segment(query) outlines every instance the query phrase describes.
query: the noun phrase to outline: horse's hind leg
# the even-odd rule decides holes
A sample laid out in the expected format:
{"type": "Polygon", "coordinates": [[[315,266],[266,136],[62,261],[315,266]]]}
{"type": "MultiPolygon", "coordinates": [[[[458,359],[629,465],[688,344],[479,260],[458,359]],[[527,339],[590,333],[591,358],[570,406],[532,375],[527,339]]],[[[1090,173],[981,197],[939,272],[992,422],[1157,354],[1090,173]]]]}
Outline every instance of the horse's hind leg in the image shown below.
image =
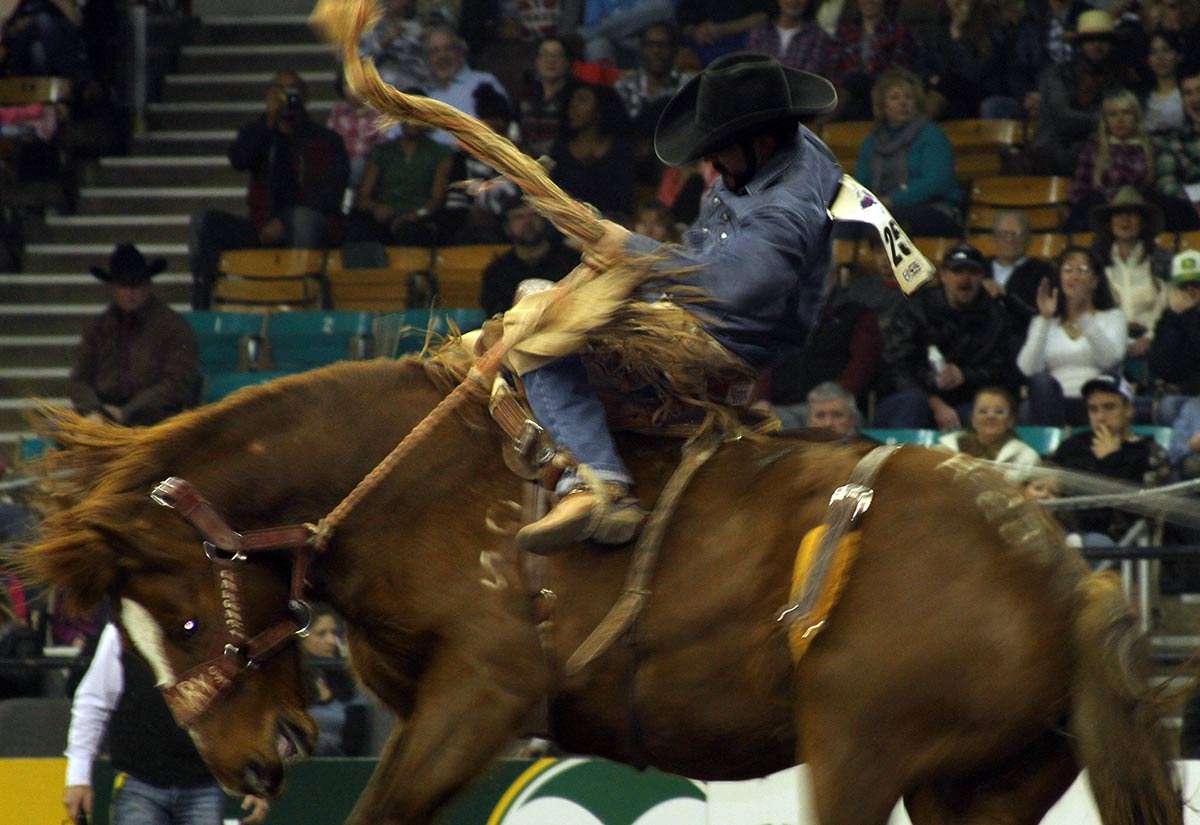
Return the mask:
{"type": "Polygon", "coordinates": [[[857,741],[840,743],[844,748],[826,745],[810,751],[815,757],[807,763],[811,773],[813,802],[820,825],[884,825],[903,792],[893,767],[896,763],[885,755],[872,751],[867,743],[857,741]]]}
{"type": "Polygon", "coordinates": [[[905,805],[913,825],[1036,825],[1076,778],[1079,769],[1068,743],[1060,733],[1047,732],[1029,748],[995,768],[973,776],[926,783],[905,796],[905,805]]]}

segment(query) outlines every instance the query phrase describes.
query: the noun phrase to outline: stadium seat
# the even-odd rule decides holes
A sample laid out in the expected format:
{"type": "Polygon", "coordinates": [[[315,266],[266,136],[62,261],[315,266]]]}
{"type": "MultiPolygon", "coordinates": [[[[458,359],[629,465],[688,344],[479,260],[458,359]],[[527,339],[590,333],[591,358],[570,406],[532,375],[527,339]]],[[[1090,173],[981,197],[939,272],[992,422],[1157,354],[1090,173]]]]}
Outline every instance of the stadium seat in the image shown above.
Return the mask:
{"type": "Polygon", "coordinates": [[[928,429],[880,428],[863,429],[861,434],[887,445],[913,445],[931,447],[937,443],[939,435],[938,430],[928,429]]]}
{"type": "Polygon", "coordinates": [[[1056,231],[1061,227],[1069,206],[1071,179],[1063,176],[992,176],[977,178],[972,181],[970,207],[968,214],[968,225],[970,229],[982,229],[990,227],[994,212],[984,207],[1020,210],[1027,216],[1034,231],[1056,231]]]}
{"type": "Polygon", "coordinates": [[[479,305],[482,271],[495,259],[512,248],[507,244],[484,244],[480,245],[447,246],[438,248],[434,254],[433,271],[438,283],[439,305],[446,308],[475,307],[479,305]]]}
{"type": "Polygon", "coordinates": [[[835,238],[833,241],[833,259],[835,264],[842,265],[849,265],[855,263],[858,253],[858,241],[855,239],[845,239],[835,238]]]}
{"type": "Polygon", "coordinates": [[[222,253],[219,264],[219,275],[215,286],[213,300],[215,308],[253,310],[320,308],[324,302],[323,272],[326,253],[322,250],[288,249],[272,249],[231,250],[222,253]]]}
{"type": "Polygon", "coordinates": [[[856,165],[859,148],[875,127],[875,122],[867,119],[857,121],[838,121],[825,124],[821,131],[820,136],[833,153],[843,168],[852,173],[856,165]]]}
{"type": "Polygon", "coordinates": [[[50,450],[56,449],[56,445],[47,439],[36,435],[23,434],[18,436],[16,457],[19,462],[23,462],[35,460],[50,450]]]}
{"type": "Polygon", "coordinates": [[[1155,239],[1156,245],[1173,253],[1178,249],[1178,237],[1177,233],[1170,231],[1163,231],[1158,234],[1155,239]]]}
{"type": "Polygon", "coordinates": [[[182,313],[195,334],[198,347],[201,373],[250,369],[257,361],[263,335],[264,316],[260,313],[246,312],[194,310],[182,313]]]}
{"type": "Polygon", "coordinates": [[[1188,249],[1200,249],[1200,230],[1193,230],[1195,231],[1180,232],[1177,237],[1177,242],[1176,251],[1182,251],[1188,249]]]}
{"type": "Polygon", "coordinates": [[[1020,439],[1037,451],[1038,455],[1045,456],[1052,454],[1062,442],[1064,435],[1063,429],[1055,426],[1016,426],[1016,433],[1020,439]]]}
{"type": "Polygon", "coordinates": [[[942,260],[946,253],[951,247],[960,242],[958,238],[930,237],[915,237],[911,239],[916,247],[936,266],[940,266],[942,260]]]}
{"type": "Polygon", "coordinates": [[[204,377],[201,399],[203,403],[209,403],[221,400],[235,391],[244,387],[258,385],[292,373],[285,371],[274,371],[272,372],[221,372],[210,374],[204,377]]]}
{"type": "Polygon", "coordinates": [[[1151,425],[1133,425],[1132,429],[1134,433],[1140,436],[1151,436],[1164,450],[1169,448],[1172,430],[1170,427],[1151,425]]]}
{"type": "Polygon", "coordinates": [[[367,312],[326,310],[271,313],[267,318],[266,337],[270,364],[277,370],[300,371],[348,359],[361,359],[372,355],[373,315],[367,312]]]}
{"type": "Polygon", "coordinates": [[[448,332],[449,328],[445,321],[452,320],[461,333],[480,328],[486,319],[483,309],[459,308],[453,308],[439,311],[439,322],[435,329],[440,332],[448,332]]]}
{"type": "Polygon", "coordinates": [[[1023,142],[1024,124],[1017,120],[991,119],[960,119],[943,121],[939,124],[943,129],[954,150],[956,177],[961,180],[971,180],[979,177],[999,175],[1002,171],[1006,154],[1011,152],[1023,142]]]}
{"type": "Polygon", "coordinates": [[[424,347],[428,331],[438,332],[438,318],[433,311],[426,309],[416,309],[383,314],[376,317],[374,323],[374,332],[376,355],[394,358],[421,352],[424,347]]]}
{"type": "Polygon", "coordinates": [[[407,293],[406,279],[414,272],[431,269],[433,249],[426,247],[389,247],[387,251],[387,266],[382,268],[346,267],[341,250],[332,250],[327,259],[324,274],[329,287],[331,308],[339,310],[361,310],[379,312],[403,311],[406,307],[407,293]]]}

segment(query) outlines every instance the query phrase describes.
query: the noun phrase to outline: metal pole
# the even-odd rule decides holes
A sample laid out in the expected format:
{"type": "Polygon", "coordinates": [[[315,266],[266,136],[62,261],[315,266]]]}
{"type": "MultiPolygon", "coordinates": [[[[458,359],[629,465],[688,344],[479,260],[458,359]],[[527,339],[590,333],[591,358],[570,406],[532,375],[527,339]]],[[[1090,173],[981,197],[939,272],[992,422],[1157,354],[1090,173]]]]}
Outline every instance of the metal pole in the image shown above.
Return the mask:
{"type": "Polygon", "coordinates": [[[145,5],[137,4],[129,7],[129,18],[132,52],[130,101],[134,114],[133,128],[135,133],[144,133],[146,129],[145,116],[148,94],[148,63],[147,58],[148,12],[145,5]]]}

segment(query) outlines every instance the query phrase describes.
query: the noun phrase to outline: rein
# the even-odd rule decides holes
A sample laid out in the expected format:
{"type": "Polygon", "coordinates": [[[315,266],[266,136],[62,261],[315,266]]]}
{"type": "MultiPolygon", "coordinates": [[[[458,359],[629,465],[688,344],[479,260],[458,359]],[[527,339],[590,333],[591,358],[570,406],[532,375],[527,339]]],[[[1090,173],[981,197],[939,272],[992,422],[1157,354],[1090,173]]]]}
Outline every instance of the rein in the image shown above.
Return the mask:
{"type": "Polygon", "coordinates": [[[178,723],[185,727],[212,708],[215,702],[234,685],[237,677],[283,651],[298,637],[307,635],[311,620],[311,608],[303,598],[306,577],[312,558],[323,549],[313,541],[314,531],[310,525],[293,525],[239,533],[231,528],[209,503],[185,479],[170,477],[157,485],[151,494],[151,500],[178,513],[201,534],[205,553],[212,563],[224,621],[223,633],[214,646],[212,658],[192,668],[173,684],[163,689],[164,697],[178,723]],[[252,635],[244,625],[245,604],[240,583],[241,565],[253,556],[280,552],[290,553],[292,565],[287,617],[276,621],[263,630],[252,635]]]}

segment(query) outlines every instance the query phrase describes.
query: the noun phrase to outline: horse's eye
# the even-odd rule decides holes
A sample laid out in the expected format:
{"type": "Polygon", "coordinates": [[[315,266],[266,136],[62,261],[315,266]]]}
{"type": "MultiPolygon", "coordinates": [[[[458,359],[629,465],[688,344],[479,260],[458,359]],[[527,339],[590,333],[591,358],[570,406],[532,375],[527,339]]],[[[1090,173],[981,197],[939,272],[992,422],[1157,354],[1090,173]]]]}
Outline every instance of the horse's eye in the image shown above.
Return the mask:
{"type": "Polygon", "coordinates": [[[178,626],[174,634],[179,642],[187,642],[191,640],[200,629],[200,623],[195,618],[186,620],[178,626]]]}

